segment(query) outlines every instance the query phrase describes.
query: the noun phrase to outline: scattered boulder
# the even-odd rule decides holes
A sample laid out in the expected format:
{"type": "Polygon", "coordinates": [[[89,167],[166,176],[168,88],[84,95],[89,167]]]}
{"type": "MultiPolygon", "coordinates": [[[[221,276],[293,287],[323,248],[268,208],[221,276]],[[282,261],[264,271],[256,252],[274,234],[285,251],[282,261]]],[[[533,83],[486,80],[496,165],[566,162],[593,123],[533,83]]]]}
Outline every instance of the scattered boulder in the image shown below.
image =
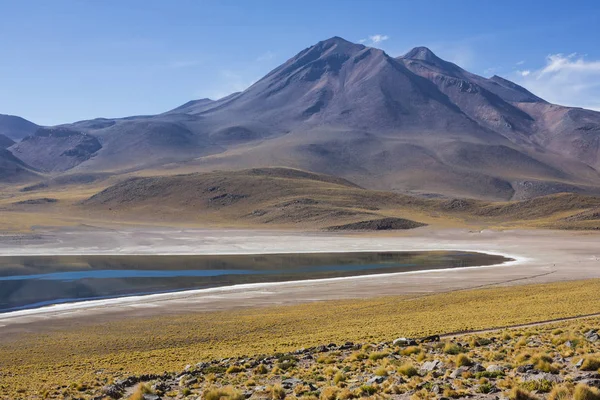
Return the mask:
{"type": "Polygon", "coordinates": [[[441,361],[437,360],[432,360],[434,361],[429,361],[422,364],[421,369],[422,370],[428,372],[430,372],[438,369],[443,365],[441,361]]]}

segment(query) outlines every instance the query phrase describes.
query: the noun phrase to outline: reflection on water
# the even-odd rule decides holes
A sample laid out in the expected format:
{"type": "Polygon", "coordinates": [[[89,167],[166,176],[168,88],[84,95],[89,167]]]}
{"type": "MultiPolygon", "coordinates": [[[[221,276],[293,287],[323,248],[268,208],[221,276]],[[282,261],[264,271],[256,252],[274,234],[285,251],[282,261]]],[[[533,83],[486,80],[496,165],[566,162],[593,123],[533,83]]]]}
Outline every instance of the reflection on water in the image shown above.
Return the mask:
{"type": "Polygon", "coordinates": [[[4,311],[79,300],[122,296],[132,294],[153,293],[231,285],[236,284],[326,278],[432,269],[490,265],[509,261],[505,257],[471,252],[389,252],[313,253],[256,255],[184,256],[179,255],[157,256],[50,256],[0,257],[0,312],[4,311]]]}

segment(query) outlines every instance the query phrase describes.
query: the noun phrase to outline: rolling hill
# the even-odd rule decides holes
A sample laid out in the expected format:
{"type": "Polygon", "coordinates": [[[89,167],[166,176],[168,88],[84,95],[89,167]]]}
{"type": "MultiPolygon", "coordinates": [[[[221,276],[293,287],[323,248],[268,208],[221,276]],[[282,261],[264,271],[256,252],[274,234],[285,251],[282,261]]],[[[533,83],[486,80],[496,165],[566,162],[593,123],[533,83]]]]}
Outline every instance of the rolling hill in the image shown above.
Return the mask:
{"type": "Polygon", "coordinates": [[[600,113],[550,104],[514,83],[496,76],[488,79],[471,73],[438,57],[427,48],[417,47],[401,57],[391,57],[383,51],[335,37],[306,48],[245,90],[215,101],[208,99],[195,100],[160,115],[82,121],[55,128],[70,133],[65,135],[47,134],[43,129],[9,148],[14,155],[32,166],[51,173],[126,173],[151,169],[154,173],[201,172],[282,166],[342,177],[370,189],[429,196],[468,197],[486,200],[519,200],[563,192],[600,195],[600,113]]]}

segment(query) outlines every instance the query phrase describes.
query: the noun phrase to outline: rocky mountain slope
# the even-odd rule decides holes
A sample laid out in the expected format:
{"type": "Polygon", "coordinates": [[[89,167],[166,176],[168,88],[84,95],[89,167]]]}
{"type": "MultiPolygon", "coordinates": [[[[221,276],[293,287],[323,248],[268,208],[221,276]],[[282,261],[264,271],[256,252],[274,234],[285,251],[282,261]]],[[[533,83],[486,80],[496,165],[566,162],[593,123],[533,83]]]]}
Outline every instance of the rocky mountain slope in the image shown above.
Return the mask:
{"type": "Polygon", "coordinates": [[[565,191],[600,195],[600,113],[550,104],[519,86],[500,77],[483,78],[439,58],[427,48],[419,47],[396,59],[382,51],[334,37],[303,50],[244,91],[216,101],[208,99],[194,100],[161,115],[82,121],[61,128],[80,133],[77,140],[54,135],[32,138],[9,148],[15,155],[30,164],[45,171],[117,172],[144,169],[179,168],[196,171],[276,166],[285,166],[344,177],[366,188],[421,194],[437,194],[495,200],[523,199],[565,191]],[[95,145],[81,144],[82,137],[95,145]]]}
{"type": "Polygon", "coordinates": [[[39,126],[18,116],[6,115],[0,114],[0,134],[6,136],[14,141],[18,141],[29,135],[33,134],[38,128],[39,126]]]}

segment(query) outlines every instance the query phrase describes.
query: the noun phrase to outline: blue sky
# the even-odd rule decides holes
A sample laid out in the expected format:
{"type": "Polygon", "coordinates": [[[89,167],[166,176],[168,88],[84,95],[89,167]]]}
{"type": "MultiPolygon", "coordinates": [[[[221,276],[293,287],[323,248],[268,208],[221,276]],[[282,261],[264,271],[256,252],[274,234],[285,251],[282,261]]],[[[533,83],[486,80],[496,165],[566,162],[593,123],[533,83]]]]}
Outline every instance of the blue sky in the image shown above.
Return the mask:
{"type": "Polygon", "coordinates": [[[215,1],[93,0],[0,0],[0,113],[19,115],[40,124],[56,124],[97,117],[115,117],[163,112],[192,99],[207,97],[215,98],[243,89],[301,50],[321,40],[336,36],[381,48],[394,57],[416,46],[428,46],[441,57],[454,62],[471,71],[486,76],[497,74],[522,84],[548,100],[564,104],[600,109],[600,3],[594,0],[586,1],[435,1],[355,1],[221,0],[215,1]]]}

